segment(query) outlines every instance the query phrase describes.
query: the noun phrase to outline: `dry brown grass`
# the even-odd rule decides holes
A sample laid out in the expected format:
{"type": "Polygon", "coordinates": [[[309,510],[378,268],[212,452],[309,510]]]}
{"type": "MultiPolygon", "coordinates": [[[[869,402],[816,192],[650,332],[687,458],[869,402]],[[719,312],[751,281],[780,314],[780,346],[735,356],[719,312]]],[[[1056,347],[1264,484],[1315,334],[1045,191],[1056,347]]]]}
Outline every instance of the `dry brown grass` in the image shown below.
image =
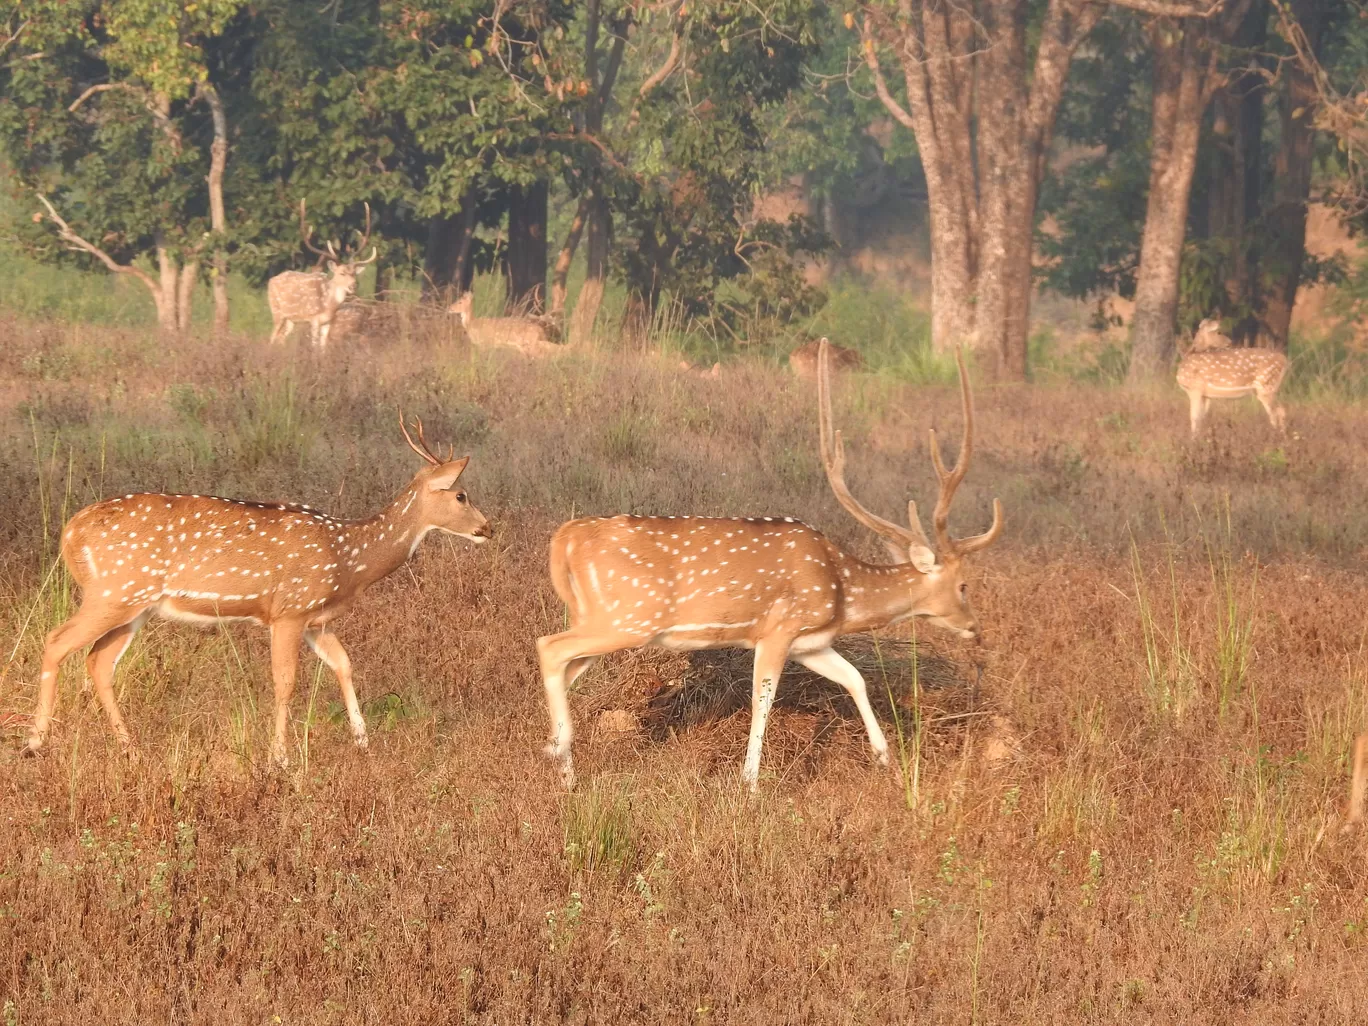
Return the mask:
{"type": "MultiPolygon", "coordinates": [[[[0,1021],[7,1023],[854,1022],[1344,1022],[1368,1004],[1364,964],[1368,909],[1362,840],[1337,837],[1347,749],[1368,702],[1364,411],[1292,406],[1293,441],[1280,443],[1253,402],[1218,406],[1212,438],[1189,445],[1183,395],[1069,387],[980,390],[980,453],[955,511],[961,530],[982,529],[994,492],[1006,503],[1007,535],[976,561],[975,601],[989,634],[982,650],[922,632],[915,689],[903,629],[879,643],[889,674],[870,674],[891,736],[900,724],[918,788],[870,766],[859,720],[843,694],[794,674],[769,727],[760,797],[746,799],[737,783],[749,723],[736,660],[635,653],[607,659],[575,691],[581,791],[563,796],[539,754],[546,727],[531,642],[563,619],[543,571],[550,530],[573,512],[797,514],[871,557],[876,551],[829,497],[817,458],[812,388],[774,367],[739,365],[705,381],[644,358],[531,364],[424,340],[336,347],[322,363],[297,344],[270,350],[256,339],[166,347],[147,337],[59,324],[0,323],[0,659],[0,724],[0,1021]],[[122,760],[72,659],[47,756],[19,757],[43,634],[70,608],[62,574],[47,575],[62,511],[134,487],[306,501],[345,515],[373,511],[416,469],[393,424],[398,403],[424,417],[429,437],[471,452],[470,493],[499,528],[493,545],[433,542],[340,624],[373,733],[369,755],[352,749],[331,678],[308,656],[296,697],[294,770],[270,772],[266,643],[260,631],[152,624],[123,661],[116,686],[143,753],[137,765],[122,760]]],[[[853,376],[840,385],[855,491],[881,512],[933,494],[923,432],[930,422],[957,438],[954,395],[853,376]]]]}

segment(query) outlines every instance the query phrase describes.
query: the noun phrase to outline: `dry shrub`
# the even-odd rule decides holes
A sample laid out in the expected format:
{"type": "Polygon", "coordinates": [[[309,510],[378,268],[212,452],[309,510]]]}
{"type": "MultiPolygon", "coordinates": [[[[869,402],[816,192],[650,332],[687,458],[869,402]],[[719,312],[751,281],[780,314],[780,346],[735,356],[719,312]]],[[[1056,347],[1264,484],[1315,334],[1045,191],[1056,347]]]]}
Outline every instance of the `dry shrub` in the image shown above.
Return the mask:
{"type": "MultiPolygon", "coordinates": [[[[830,498],[817,461],[812,387],[774,368],[743,363],[706,382],[647,357],[569,358],[552,365],[492,357],[415,334],[333,346],[324,354],[242,338],[163,345],[138,334],[11,321],[0,325],[0,612],[6,624],[0,690],[0,1002],[6,1022],[809,1022],[1348,1021],[1368,1000],[1361,968],[1368,920],[1362,842],[1336,836],[1348,738],[1365,723],[1364,447],[1368,413],[1347,407],[1293,406],[1293,441],[1276,440],[1252,403],[1218,411],[1211,439],[1189,445],[1181,394],[1068,387],[981,389],[979,453],[953,517],[964,532],[986,525],[991,495],[1006,501],[1007,535],[974,563],[972,588],[988,636],[980,649],[921,629],[913,690],[905,626],[846,649],[867,669],[879,714],[919,761],[918,793],[870,764],[860,722],[843,692],[791,668],[770,727],[760,796],[744,797],[737,776],[749,725],[744,655],[635,653],[605,659],[575,689],[583,791],[563,796],[539,754],[545,718],[531,641],[564,621],[544,574],[546,541],[561,518],[587,512],[798,514],[870,557],[877,552],[830,498]],[[72,659],[47,756],[19,758],[43,636],[74,599],[51,560],[62,515],[103,494],[150,487],[304,501],[350,516],[376,510],[416,469],[395,425],[399,405],[425,419],[428,437],[473,453],[469,490],[499,530],[490,546],[431,540],[409,567],[376,586],[341,625],[373,733],[369,755],[351,748],[330,677],[306,658],[294,709],[295,770],[276,775],[266,765],[270,684],[263,631],[152,624],[124,658],[116,686],[143,753],[137,765],[121,759],[72,659]],[[1183,707],[1154,701],[1149,662],[1185,673],[1183,707]],[[1249,623],[1248,661],[1234,686],[1224,624],[1249,623]],[[619,708],[640,717],[639,732],[593,732],[596,712],[619,708]],[[979,758],[1009,736],[1009,758],[979,758]]],[[[881,512],[934,495],[923,430],[959,437],[955,395],[855,375],[840,384],[854,489],[881,512]]]]}

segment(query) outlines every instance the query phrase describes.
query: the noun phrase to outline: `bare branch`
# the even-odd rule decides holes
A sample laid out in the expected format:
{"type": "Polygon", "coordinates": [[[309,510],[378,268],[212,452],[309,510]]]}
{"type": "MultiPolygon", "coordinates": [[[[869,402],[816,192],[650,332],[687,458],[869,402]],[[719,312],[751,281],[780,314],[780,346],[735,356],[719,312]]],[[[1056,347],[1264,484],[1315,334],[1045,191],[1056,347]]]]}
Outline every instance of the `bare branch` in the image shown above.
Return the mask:
{"type": "Polygon", "coordinates": [[[132,274],[145,284],[156,297],[160,292],[159,285],[145,272],[134,266],[120,264],[100,248],[89,242],[73,231],[42,193],[34,193],[47,209],[49,219],[58,227],[58,235],[73,251],[82,251],[94,256],[100,260],[112,271],[116,273],[132,274]]]}
{"type": "Polygon", "coordinates": [[[1112,0],[1115,5],[1155,16],[1180,18],[1185,17],[1208,19],[1220,13],[1225,5],[1225,0],[1214,0],[1210,3],[1199,3],[1192,4],[1169,2],[1165,0],[1112,0]]]}
{"type": "Polygon", "coordinates": [[[904,126],[915,132],[914,120],[909,112],[898,102],[889,89],[879,61],[869,16],[866,16],[862,23],[861,40],[865,62],[872,74],[877,95],[885,107],[904,126]]]}

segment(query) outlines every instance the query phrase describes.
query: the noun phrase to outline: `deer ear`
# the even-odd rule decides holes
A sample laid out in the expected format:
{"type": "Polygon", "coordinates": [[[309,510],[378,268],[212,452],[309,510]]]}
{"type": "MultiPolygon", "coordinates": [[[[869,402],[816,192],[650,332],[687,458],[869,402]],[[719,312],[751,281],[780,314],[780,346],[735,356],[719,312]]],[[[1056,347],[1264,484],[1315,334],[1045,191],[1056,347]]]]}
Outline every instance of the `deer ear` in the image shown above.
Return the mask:
{"type": "Polygon", "coordinates": [[[918,544],[909,547],[908,554],[909,560],[918,571],[924,574],[929,574],[938,567],[935,553],[929,548],[918,544]]]}
{"type": "Polygon", "coordinates": [[[461,459],[445,463],[434,469],[427,482],[429,490],[440,491],[450,488],[461,475],[469,462],[469,457],[462,457],[461,459]]]}

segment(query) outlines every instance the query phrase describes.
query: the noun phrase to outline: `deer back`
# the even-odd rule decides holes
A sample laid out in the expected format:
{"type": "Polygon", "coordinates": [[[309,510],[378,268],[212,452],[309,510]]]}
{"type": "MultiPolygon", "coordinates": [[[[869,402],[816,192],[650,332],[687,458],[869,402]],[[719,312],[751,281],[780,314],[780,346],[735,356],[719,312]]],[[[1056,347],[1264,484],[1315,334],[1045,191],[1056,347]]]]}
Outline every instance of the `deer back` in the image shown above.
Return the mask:
{"type": "Polygon", "coordinates": [[[63,536],[63,554],[72,573],[88,597],[123,604],[165,603],[165,613],[197,617],[248,617],[266,622],[282,615],[322,610],[331,600],[346,592],[347,577],[365,557],[349,543],[349,523],[303,507],[265,504],[196,495],[132,494],[87,506],[70,519],[63,536]]]}
{"type": "Polygon", "coordinates": [[[1287,358],[1276,350],[1232,347],[1191,353],[1180,363],[1177,373],[1177,383],[1186,390],[1200,390],[1216,395],[1228,392],[1251,391],[1276,392],[1287,370],[1287,358]]]}

